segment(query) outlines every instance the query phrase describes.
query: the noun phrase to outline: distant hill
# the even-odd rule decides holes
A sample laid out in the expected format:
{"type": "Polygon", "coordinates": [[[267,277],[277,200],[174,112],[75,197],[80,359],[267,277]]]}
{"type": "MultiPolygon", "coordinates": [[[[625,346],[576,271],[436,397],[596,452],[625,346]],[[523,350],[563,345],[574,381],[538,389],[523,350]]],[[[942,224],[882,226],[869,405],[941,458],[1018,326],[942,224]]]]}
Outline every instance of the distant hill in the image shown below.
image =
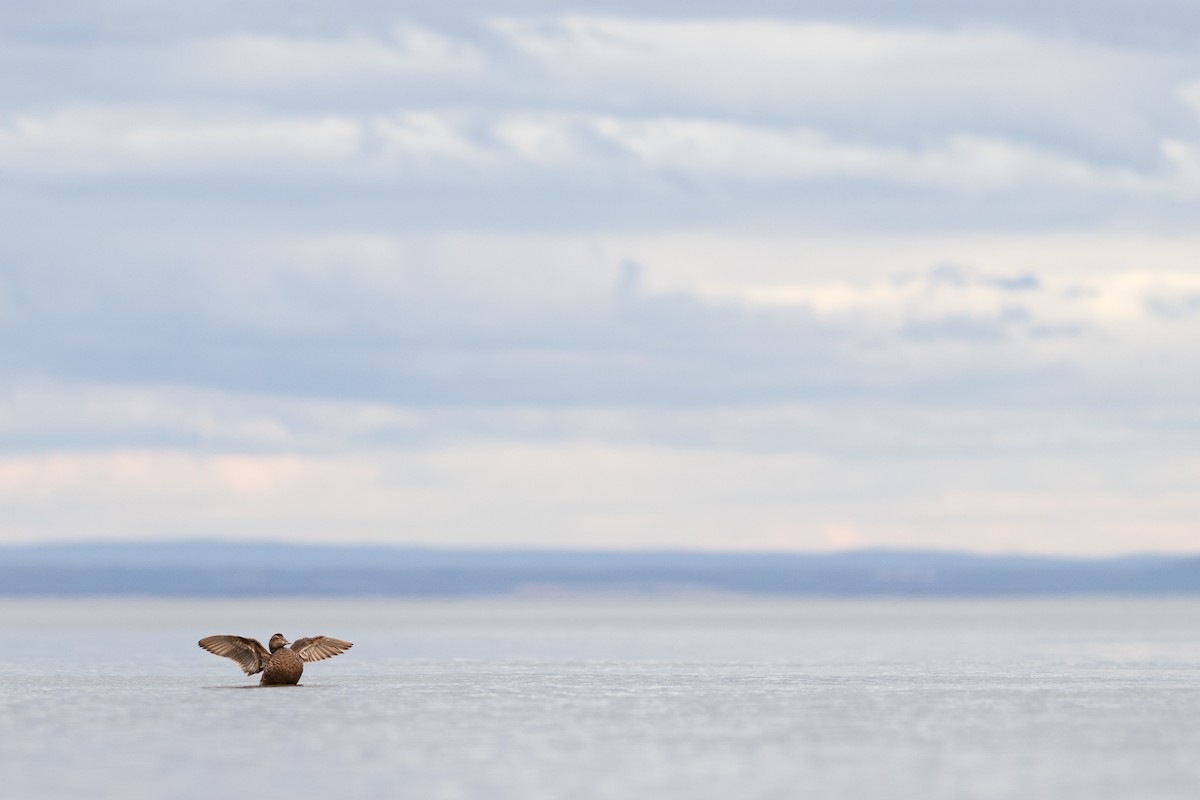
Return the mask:
{"type": "Polygon", "coordinates": [[[199,596],[442,596],[506,594],[520,592],[627,593],[728,592],[774,595],[1003,595],[1095,593],[1145,594],[1200,593],[1200,557],[1136,556],[1094,560],[1027,556],[983,556],[949,552],[863,550],[829,554],[517,550],[468,550],[211,542],[73,544],[0,548],[0,596],[111,595],[199,596]]]}

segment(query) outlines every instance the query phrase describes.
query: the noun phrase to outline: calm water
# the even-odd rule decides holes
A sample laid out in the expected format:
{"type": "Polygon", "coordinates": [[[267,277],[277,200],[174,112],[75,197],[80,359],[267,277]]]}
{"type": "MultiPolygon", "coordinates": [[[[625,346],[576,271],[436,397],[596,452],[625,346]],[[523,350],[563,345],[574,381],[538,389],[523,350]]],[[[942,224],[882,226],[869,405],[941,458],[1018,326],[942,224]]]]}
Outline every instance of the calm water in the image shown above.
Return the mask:
{"type": "Polygon", "coordinates": [[[0,601],[0,771],[3,797],[173,798],[327,796],[343,798],[1040,798],[1194,798],[1200,795],[1200,600],[1190,599],[762,601],[758,600],[182,601],[0,601]],[[194,642],[207,633],[237,633],[265,639],[278,629],[291,637],[328,633],[357,643],[347,655],[308,666],[302,688],[253,688],[232,662],[203,653],[194,642]]]}

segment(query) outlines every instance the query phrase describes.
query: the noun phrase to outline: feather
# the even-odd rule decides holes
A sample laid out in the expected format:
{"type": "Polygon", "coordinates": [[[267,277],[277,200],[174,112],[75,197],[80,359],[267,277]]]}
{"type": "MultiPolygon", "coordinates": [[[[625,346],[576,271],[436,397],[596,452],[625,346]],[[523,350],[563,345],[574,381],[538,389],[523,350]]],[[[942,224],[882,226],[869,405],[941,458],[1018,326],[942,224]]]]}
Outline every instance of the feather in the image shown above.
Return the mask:
{"type": "Polygon", "coordinates": [[[201,648],[216,655],[228,658],[236,662],[246,675],[252,675],[262,671],[271,656],[259,641],[250,638],[228,635],[215,635],[203,638],[197,643],[201,648]]]}
{"type": "Polygon", "coordinates": [[[322,660],[341,654],[352,647],[352,643],[325,636],[316,636],[297,640],[292,644],[291,649],[299,654],[305,662],[310,662],[322,660]]]}

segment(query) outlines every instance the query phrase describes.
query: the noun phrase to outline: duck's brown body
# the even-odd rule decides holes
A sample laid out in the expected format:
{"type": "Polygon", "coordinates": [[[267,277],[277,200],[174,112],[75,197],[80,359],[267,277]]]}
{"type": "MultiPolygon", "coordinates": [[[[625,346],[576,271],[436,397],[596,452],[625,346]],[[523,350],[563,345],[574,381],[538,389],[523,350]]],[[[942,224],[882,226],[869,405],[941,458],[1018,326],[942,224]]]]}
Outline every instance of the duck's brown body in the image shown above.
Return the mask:
{"type": "Polygon", "coordinates": [[[271,657],[265,665],[260,683],[264,685],[296,685],[303,673],[304,661],[297,653],[287,647],[281,647],[272,653],[271,657]]]}
{"type": "Polygon", "coordinates": [[[209,652],[234,660],[248,676],[262,671],[261,685],[296,685],[302,675],[305,662],[321,660],[337,655],[352,647],[351,643],[323,636],[304,638],[290,644],[282,634],[276,634],[270,638],[269,651],[256,640],[244,637],[224,635],[210,636],[200,640],[199,646],[209,652]]]}

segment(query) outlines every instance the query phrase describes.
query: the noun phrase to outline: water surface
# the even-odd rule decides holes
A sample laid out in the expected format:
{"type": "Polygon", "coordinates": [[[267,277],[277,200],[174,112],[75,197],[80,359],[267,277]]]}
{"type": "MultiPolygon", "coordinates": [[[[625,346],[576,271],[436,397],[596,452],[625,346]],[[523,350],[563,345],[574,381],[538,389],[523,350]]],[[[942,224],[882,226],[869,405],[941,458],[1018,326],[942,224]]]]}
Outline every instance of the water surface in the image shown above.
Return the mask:
{"type": "Polygon", "coordinates": [[[493,600],[0,600],[0,762],[6,798],[210,798],[215,795],[454,798],[1130,798],[1195,798],[1200,784],[1200,602],[1196,599],[914,600],[570,599],[552,597],[493,600]],[[278,630],[292,638],[325,633],[356,642],[353,651],[307,667],[302,687],[256,688],[230,661],[202,652],[194,642],[208,633],[236,633],[265,639],[278,630]]]}

